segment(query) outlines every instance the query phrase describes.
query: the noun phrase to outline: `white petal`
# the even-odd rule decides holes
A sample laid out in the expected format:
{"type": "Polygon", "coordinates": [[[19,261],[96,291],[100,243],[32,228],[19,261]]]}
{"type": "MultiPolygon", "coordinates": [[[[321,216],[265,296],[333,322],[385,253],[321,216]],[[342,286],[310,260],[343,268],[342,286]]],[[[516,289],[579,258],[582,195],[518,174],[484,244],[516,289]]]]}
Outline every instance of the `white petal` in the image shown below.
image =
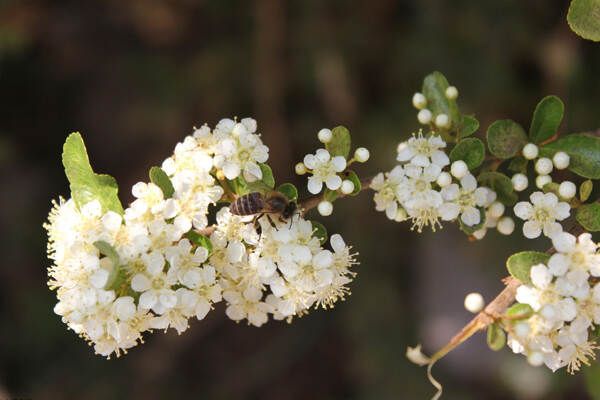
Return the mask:
{"type": "Polygon", "coordinates": [[[141,274],[137,274],[132,278],[131,285],[132,289],[137,292],[144,292],[151,288],[151,283],[150,281],[145,275],[141,274]]]}
{"type": "Polygon", "coordinates": [[[342,183],[342,178],[337,175],[334,175],[327,177],[326,183],[327,187],[331,190],[335,190],[339,189],[342,183]]]}
{"type": "Polygon", "coordinates": [[[514,207],[514,212],[516,216],[524,220],[530,219],[533,214],[533,209],[532,205],[528,202],[518,202],[514,207]]]}
{"type": "Polygon", "coordinates": [[[524,223],[523,228],[523,233],[526,238],[532,239],[536,238],[540,236],[542,230],[540,225],[538,222],[534,221],[528,221],[524,223]]]}
{"type": "Polygon", "coordinates": [[[157,302],[157,298],[156,294],[152,291],[144,291],[146,292],[142,293],[139,299],[139,304],[140,308],[145,309],[151,309],[156,303],[157,302]]]}
{"type": "Polygon", "coordinates": [[[308,178],[308,191],[312,194],[317,194],[321,192],[323,184],[322,180],[320,178],[313,176],[312,176],[308,178]]]}
{"type": "Polygon", "coordinates": [[[234,179],[240,175],[241,169],[239,164],[232,162],[226,162],[223,166],[223,172],[227,179],[231,180],[234,179]]]}
{"type": "Polygon", "coordinates": [[[450,221],[455,219],[459,216],[460,208],[457,204],[453,203],[447,203],[449,202],[442,204],[438,209],[438,211],[442,220],[446,221],[450,221]]]}
{"type": "Polygon", "coordinates": [[[335,156],[331,161],[335,171],[337,172],[341,172],[345,170],[346,166],[346,159],[342,156],[335,156]]]}
{"type": "Polygon", "coordinates": [[[572,252],[575,247],[576,241],[577,241],[576,237],[566,232],[562,232],[552,237],[552,243],[555,249],[559,252],[572,252]]]}
{"type": "Polygon", "coordinates": [[[477,187],[477,182],[475,178],[472,174],[469,173],[460,180],[462,188],[470,192],[475,190],[477,187]]]}
{"type": "Polygon", "coordinates": [[[473,207],[469,207],[464,211],[463,212],[461,216],[461,219],[466,225],[470,226],[474,226],[478,224],[481,220],[481,216],[479,210],[473,207]]]}
{"type": "Polygon", "coordinates": [[[337,234],[333,234],[330,238],[330,243],[333,250],[337,253],[341,252],[345,249],[346,245],[341,235],[337,234]]]}

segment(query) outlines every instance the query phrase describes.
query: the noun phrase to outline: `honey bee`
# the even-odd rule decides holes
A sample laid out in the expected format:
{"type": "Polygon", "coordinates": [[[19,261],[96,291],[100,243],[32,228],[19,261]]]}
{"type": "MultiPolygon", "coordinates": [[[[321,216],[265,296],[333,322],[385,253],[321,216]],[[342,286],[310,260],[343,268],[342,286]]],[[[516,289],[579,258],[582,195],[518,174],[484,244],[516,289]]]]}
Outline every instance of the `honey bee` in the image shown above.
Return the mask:
{"type": "Polygon", "coordinates": [[[230,210],[232,214],[242,216],[256,215],[256,219],[260,218],[263,214],[272,215],[279,215],[279,220],[283,222],[291,218],[297,210],[297,203],[289,200],[284,194],[273,190],[272,192],[265,194],[258,192],[254,192],[238,197],[230,206],[230,210]]]}

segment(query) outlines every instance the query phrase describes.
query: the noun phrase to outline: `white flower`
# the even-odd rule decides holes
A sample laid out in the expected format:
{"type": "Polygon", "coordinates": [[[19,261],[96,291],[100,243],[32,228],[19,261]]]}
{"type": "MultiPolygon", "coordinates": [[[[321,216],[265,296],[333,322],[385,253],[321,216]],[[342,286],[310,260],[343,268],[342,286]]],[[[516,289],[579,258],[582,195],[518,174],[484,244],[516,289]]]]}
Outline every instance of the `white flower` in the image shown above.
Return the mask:
{"type": "Polygon", "coordinates": [[[591,234],[587,233],[581,234],[578,238],[566,232],[560,232],[552,238],[553,245],[558,252],[553,254],[548,262],[548,266],[551,273],[556,276],[565,276],[574,286],[580,286],[586,282],[590,275],[596,277],[600,277],[600,254],[596,253],[597,247],[596,243],[592,240],[591,234]]]}
{"type": "Polygon", "coordinates": [[[555,221],[561,221],[567,218],[570,214],[570,207],[568,203],[560,202],[555,194],[551,193],[533,192],[530,197],[531,203],[523,201],[516,204],[514,208],[515,215],[526,221],[523,227],[523,232],[524,236],[531,239],[536,238],[543,232],[546,237],[551,237],[557,233],[562,231],[562,226],[555,221]]]}
{"type": "Polygon", "coordinates": [[[442,168],[450,163],[447,155],[442,149],[446,148],[446,143],[440,136],[432,134],[428,137],[423,136],[422,129],[419,132],[407,141],[402,143],[398,146],[398,152],[397,161],[402,162],[409,162],[414,165],[422,167],[427,167],[432,163],[442,168]]]}
{"type": "Polygon", "coordinates": [[[344,157],[340,156],[331,157],[329,152],[324,149],[318,149],[314,155],[309,154],[304,157],[303,163],[312,175],[308,179],[308,189],[310,193],[317,194],[321,192],[323,184],[324,182],[329,190],[336,190],[340,188],[342,183],[342,179],[338,174],[346,169],[346,161],[344,157]]]}
{"type": "Polygon", "coordinates": [[[399,206],[396,194],[401,184],[406,181],[406,179],[403,168],[401,166],[397,166],[391,171],[384,174],[380,173],[373,178],[369,187],[375,191],[374,197],[375,207],[377,211],[385,211],[387,217],[392,220],[396,218],[399,206]]]}
{"type": "Polygon", "coordinates": [[[488,189],[481,187],[477,187],[477,182],[473,175],[469,174],[460,179],[460,187],[456,184],[452,184],[442,188],[441,194],[446,202],[440,207],[440,214],[443,220],[449,221],[457,218],[459,214],[463,223],[468,226],[474,226],[480,223],[481,217],[479,208],[484,207],[487,202],[488,189]]]}
{"type": "Polygon", "coordinates": [[[243,177],[249,182],[251,182],[262,179],[262,172],[258,163],[263,163],[267,161],[268,157],[268,148],[262,142],[259,136],[253,133],[256,126],[255,121],[250,119],[245,119],[238,123],[229,119],[223,119],[218,123],[213,132],[216,143],[215,150],[214,165],[222,170],[227,179],[232,180],[239,176],[243,173],[243,177]]]}
{"type": "Polygon", "coordinates": [[[165,259],[159,252],[154,252],[143,256],[143,260],[146,270],[133,276],[131,283],[132,289],[141,293],[139,300],[139,306],[143,309],[151,309],[157,314],[162,314],[171,308],[175,307],[177,301],[177,297],[175,293],[171,288],[177,281],[177,277],[172,273],[163,272],[165,259]]]}

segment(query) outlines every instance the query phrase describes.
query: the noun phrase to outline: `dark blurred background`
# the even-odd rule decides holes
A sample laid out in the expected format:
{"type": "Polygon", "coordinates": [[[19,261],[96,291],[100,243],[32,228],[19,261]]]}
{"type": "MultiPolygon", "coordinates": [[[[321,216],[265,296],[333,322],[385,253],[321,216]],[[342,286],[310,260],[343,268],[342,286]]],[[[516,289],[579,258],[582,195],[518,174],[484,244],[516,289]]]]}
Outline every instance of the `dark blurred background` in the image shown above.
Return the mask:
{"type": "MultiPolygon", "coordinates": [[[[410,99],[426,74],[438,68],[459,88],[462,111],[476,114],[485,129],[493,119],[512,117],[527,128],[533,108],[541,97],[552,92],[562,97],[566,105],[564,133],[600,128],[600,52],[597,44],[581,40],[569,30],[565,20],[567,1],[532,0],[310,1],[259,0],[255,1],[20,1],[0,0],[0,213],[2,265],[0,269],[0,398],[60,399],[157,398],[252,399],[427,399],[433,392],[422,370],[404,359],[406,346],[422,342],[429,353],[444,343],[470,318],[462,305],[465,293],[480,290],[488,300],[500,290],[505,258],[513,251],[531,245],[490,232],[484,242],[471,243],[454,227],[418,236],[405,224],[392,223],[374,209],[370,193],[337,204],[333,217],[321,218],[332,232],[340,232],[361,256],[352,296],[332,311],[315,311],[291,324],[272,322],[260,329],[234,323],[224,316],[222,305],[182,335],[156,333],[124,357],[107,361],[97,355],[53,314],[55,296],[47,287],[44,222],[52,198],[69,193],[60,162],[61,145],[69,131],[83,132],[95,168],[118,178],[123,203],[131,201],[130,186],[146,177],[148,168],[168,156],[176,142],[204,122],[214,125],[221,117],[254,116],[271,153],[270,160],[278,180],[306,184],[293,175],[293,164],[317,147],[316,131],[342,123],[350,127],[355,144],[369,147],[373,159],[359,171],[367,175],[393,167],[396,144],[418,127],[410,99]]],[[[480,334],[436,365],[434,372],[445,386],[445,399],[587,399],[583,378],[531,368],[508,349],[493,354],[480,334]]]]}

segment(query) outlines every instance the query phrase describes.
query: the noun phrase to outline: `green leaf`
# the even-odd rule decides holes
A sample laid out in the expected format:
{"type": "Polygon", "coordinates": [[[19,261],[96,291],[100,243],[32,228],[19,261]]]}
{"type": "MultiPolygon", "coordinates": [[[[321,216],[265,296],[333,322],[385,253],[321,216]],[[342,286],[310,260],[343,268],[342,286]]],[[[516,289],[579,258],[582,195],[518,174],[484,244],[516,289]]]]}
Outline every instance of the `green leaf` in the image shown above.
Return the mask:
{"type": "Polygon", "coordinates": [[[532,266],[542,263],[547,263],[550,257],[550,254],[533,251],[525,251],[517,253],[510,256],[507,261],[507,267],[509,274],[524,284],[531,284],[530,275],[530,270],[532,266]]]}
{"type": "Polygon", "coordinates": [[[91,167],[87,153],[86,148],[80,133],[76,132],[69,135],[66,140],[63,147],[62,160],[64,166],[65,172],[70,184],[71,196],[79,208],[93,200],[99,201],[104,211],[113,211],[122,215],[124,210],[118,197],[118,186],[116,181],[113,177],[103,174],[96,174],[91,167]]]}
{"type": "Polygon", "coordinates": [[[496,192],[498,201],[499,201],[505,205],[510,206],[514,205],[518,199],[518,197],[514,190],[511,179],[501,173],[493,171],[490,171],[479,174],[478,181],[482,186],[486,186],[488,187],[496,192]]]}
{"type": "Polygon", "coordinates": [[[150,169],[149,175],[151,182],[158,186],[162,191],[165,198],[171,198],[175,191],[171,181],[167,174],[159,167],[155,166],[150,169]]]}
{"type": "Polygon", "coordinates": [[[508,169],[509,170],[516,173],[521,173],[526,174],[527,170],[527,166],[528,160],[521,156],[516,156],[509,162],[508,169]]]}
{"type": "Polygon", "coordinates": [[[589,232],[595,232],[600,231],[600,203],[592,203],[583,205],[577,208],[576,215],[576,219],[582,227],[586,229],[589,232]]]}
{"type": "Polygon", "coordinates": [[[461,139],[469,136],[476,132],[479,128],[480,124],[478,120],[473,116],[463,115],[462,117],[462,121],[460,129],[458,133],[458,138],[461,139]]]}
{"type": "Polygon", "coordinates": [[[191,230],[184,236],[192,243],[198,246],[206,248],[208,250],[209,254],[212,254],[213,247],[211,242],[209,238],[208,237],[197,232],[193,230],[191,230]]]}
{"type": "Polygon", "coordinates": [[[474,226],[469,226],[465,224],[464,223],[460,217],[461,216],[458,217],[459,225],[460,229],[465,233],[468,235],[472,235],[475,232],[483,228],[485,224],[486,220],[486,216],[485,211],[483,208],[478,208],[478,209],[480,213],[480,223],[474,226]]]}
{"type": "Polygon", "coordinates": [[[298,197],[298,191],[296,187],[292,184],[290,183],[284,183],[277,188],[277,192],[278,191],[283,194],[291,201],[297,201],[298,197]]]}
{"type": "Polygon", "coordinates": [[[581,202],[584,202],[588,200],[593,190],[593,182],[589,179],[585,181],[580,185],[579,193],[580,191],[579,197],[581,202]]]}
{"type": "Polygon", "coordinates": [[[114,247],[108,243],[104,241],[97,241],[93,244],[99,251],[102,255],[109,258],[111,262],[112,266],[107,282],[104,289],[107,290],[115,290],[120,284],[121,279],[119,279],[121,267],[120,257],[114,247]]]}
{"type": "Polygon", "coordinates": [[[561,151],[566,152],[570,157],[569,169],[573,172],[583,177],[591,179],[600,179],[600,137],[590,135],[583,133],[573,134],[562,137],[540,148],[540,156],[551,158],[556,152],[561,151]]]}
{"type": "Polygon", "coordinates": [[[596,42],[600,41],[600,0],[573,0],[570,5],[567,16],[567,20],[570,27],[575,33],[585,39],[591,40],[596,42]]]}
{"type": "Polygon", "coordinates": [[[236,195],[241,196],[242,196],[251,192],[246,181],[242,176],[238,176],[238,177],[232,180],[228,180],[229,186],[230,184],[231,189],[236,195]]]}
{"type": "Polygon", "coordinates": [[[313,236],[318,238],[321,244],[324,244],[327,240],[328,236],[327,231],[324,225],[317,221],[310,221],[312,225],[313,229],[313,236]]]}
{"type": "Polygon", "coordinates": [[[553,96],[547,96],[538,103],[534,112],[529,132],[529,137],[532,142],[536,143],[540,143],[552,137],[557,131],[562,120],[564,111],[564,105],[560,98],[553,96]]]}
{"type": "Polygon", "coordinates": [[[426,76],[423,83],[422,92],[425,96],[427,100],[427,107],[432,113],[434,117],[442,113],[448,115],[451,121],[453,130],[454,129],[462,124],[462,120],[455,100],[450,100],[445,96],[445,92],[449,85],[448,81],[442,73],[436,71],[426,76]]]}
{"type": "Polygon", "coordinates": [[[497,324],[495,323],[488,326],[487,333],[487,343],[490,349],[494,351],[499,351],[505,346],[506,342],[506,334],[502,328],[497,324]]]}
{"type": "Polygon", "coordinates": [[[497,157],[503,159],[514,157],[523,147],[528,141],[525,132],[521,126],[514,121],[506,119],[496,121],[490,125],[487,131],[487,137],[488,147],[491,153],[497,157]]]}
{"type": "Polygon", "coordinates": [[[514,321],[517,320],[526,319],[530,317],[533,313],[533,309],[527,304],[520,303],[516,303],[507,309],[506,314],[507,317],[514,321]]]}
{"type": "Polygon", "coordinates": [[[347,159],[350,153],[351,145],[351,138],[349,130],[343,126],[338,126],[332,129],[332,139],[326,144],[326,148],[332,157],[338,156],[342,156],[347,159]]]}
{"type": "Polygon", "coordinates": [[[339,196],[339,194],[337,191],[333,191],[327,188],[325,188],[323,196],[324,201],[325,200],[333,203],[339,196]]]}
{"type": "Polygon", "coordinates": [[[485,147],[483,142],[477,138],[468,138],[460,141],[452,150],[449,155],[451,163],[458,160],[463,160],[471,171],[480,166],[485,157],[485,147]]]}
{"type": "Polygon", "coordinates": [[[344,174],[344,179],[351,180],[354,185],[354,189],[352,193],[350,193],[350,196],[354,196],[358,194],[359,194],[362,189],[362,184],[358,176],[354,171],[350,170],[344,174]]]}
{"type": "Polygon", "coordinates": [[[275,185],[275,179],[274,179],[272,171],[269,165],[263,163],[259,163],[260,168],[262,172],[262,181],[265,185],[271,189],[273,189],[275,185]]]}

